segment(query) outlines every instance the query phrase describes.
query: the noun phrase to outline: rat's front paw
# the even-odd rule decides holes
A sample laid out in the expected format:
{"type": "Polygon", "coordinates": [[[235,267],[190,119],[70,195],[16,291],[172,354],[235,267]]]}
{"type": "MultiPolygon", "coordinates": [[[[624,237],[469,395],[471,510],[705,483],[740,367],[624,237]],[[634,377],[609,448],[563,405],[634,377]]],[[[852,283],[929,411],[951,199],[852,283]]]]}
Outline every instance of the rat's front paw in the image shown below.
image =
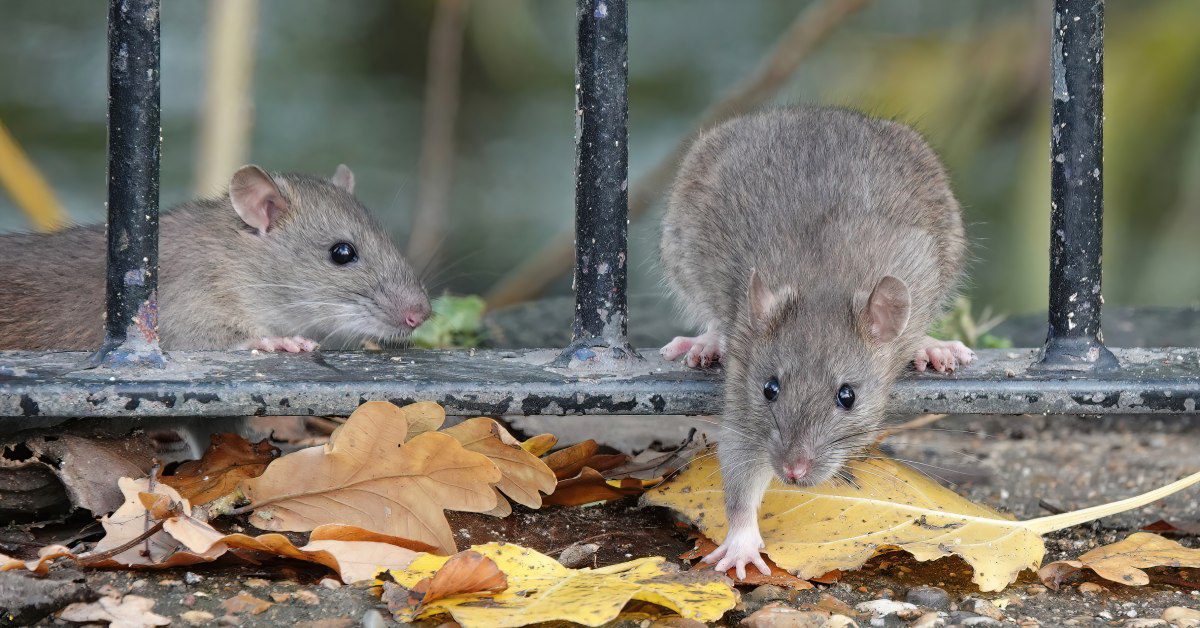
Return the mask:
{"type": "Polygon", "coordinates": [[[770,575],[770,571],[760,552],[764,544],[757,530],[750,530],[745,532],[731,532],[717,549],[702,559],[706,563],[716,563],[715,570],[724,573],[732,567],[739,579],[744,579],[746,575],[746,565],[753,564],[764,575],[770,575]]]}
{"type": "Polygon", "coordinates": [[[316,350],[320,345],[314,341],[300,336],[294,336],[290,337],[263,337],[246,345],[246,348],[270,352],[288,352],[292,353],[311,352],[316,350]]]}
{"type": "Polygon", "coordinates": [[[960,365],[965,366],[970,364],[977,355],[960,341],[941,341],[927,336],[923,345],[916,353],[913,359],[913,363],[917,371],[924,372],[928,366],[932,366],[937,372],[952,372],[960,365]]]}
{"type": "Polygon", "coordinates": [[[686,354],[685,363],[692,368],[705,368],[720,360],[723,352],[724,340],[720,335],[714,332],[708,332],[696,337],[676,337],[660,350],[660,354],[668,361],[672,361],[686,354]]]}

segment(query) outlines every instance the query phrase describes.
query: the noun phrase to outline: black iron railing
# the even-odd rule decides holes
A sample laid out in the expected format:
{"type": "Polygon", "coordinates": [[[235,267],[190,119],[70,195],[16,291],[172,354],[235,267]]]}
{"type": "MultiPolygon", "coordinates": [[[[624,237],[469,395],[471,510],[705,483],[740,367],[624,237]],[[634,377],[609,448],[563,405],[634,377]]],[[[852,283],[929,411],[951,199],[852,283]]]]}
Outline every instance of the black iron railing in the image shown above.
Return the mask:
{"type": "MultiPolygon", "coordinates": [[[[159,0],[110,0],[109,272],[106,341],[97,354],[0,352],[0,417],[307,415],[346,415],[366,399],[387,399],[401,404],[424,398],[441,402],[451,414],[715,414],[721,411],[720,374],[664,363],[654,351],[635,352],[626,342],[627,182],[627,0],[578,0],[575,322],[569,348],[516,351],[408,351],[397,353],[332,352],[318,356],[258,354],[243,352],[175,352],[163,357],[156,343],[157,234],[159,142],[159,0]]],[[[976,364],[953,375],[908,373],[899,380],[892,396],[897,413],[939,412],[1023,414],[1194,413],[1200,394],[1200,348],[1106,350],[1100,337],[1102,198],[1103,0],[1056,0],[1054,6],[1050,314],[1046,345],[1040,349],[984,350],[976,364]]]]}

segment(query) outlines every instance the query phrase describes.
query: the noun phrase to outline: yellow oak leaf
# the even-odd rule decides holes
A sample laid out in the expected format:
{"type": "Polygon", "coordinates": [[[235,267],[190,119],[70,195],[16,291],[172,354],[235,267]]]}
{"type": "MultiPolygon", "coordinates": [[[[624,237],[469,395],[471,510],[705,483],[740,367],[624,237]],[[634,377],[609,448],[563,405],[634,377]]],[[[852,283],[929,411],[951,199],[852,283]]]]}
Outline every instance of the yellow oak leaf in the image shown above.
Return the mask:
{"type": "Polygon", "coordinates": [[[1151,533],[1139,532],[1131,535],[1121,541],[1088,551],[1075,560],[1058,561],[1047,564],[1039,570],[1039,576],[1046,585],[1057,590],[1065,577],[1085,568],[1108,580],[1131,586],[1141,586],[1150,583],[1150,577],[1141,569],[1156,567],[1181,567],[1200,568],[1200,549],[1186,548],[1179,543],[1151,533]]]}
{"type": "MultiPolygon", "coordinates": [[[[448,613],[464,628],[487,627],[503,628],[553,621],[569,621],[588,626],[598,626],[613,620],[630,600],[640,600],[668,608],[685,618],[705,622],[715,621],[736,604],[736,597],[727,580],[714,572],[682,571],[661,557],[649,557],[597,569],[569,569],[550,557],[520,546],[501,543],[472,546],[471,551],[490,559],[507,578],[507,587],[500,591],[451,595],[399,613],[398,620],[407,621],[448,613]]],[[[392,570],[387,573],[400,585],[410,589],[426,578],[431,579],[451,558],[443,556],[425,555],[417,557],[405,570],[392,570]]]]}
{"type": "MultiPolygon", "coordinates": [[[[857,569],[877,553],[901,548],[923,562],[953,555],[963,558],[974,570],[973,581],[984,591],[998,591],[1014,581],[1023,569],[1038,569],[1046,549],[1040,535],[1147,504],[1200,481],[1200,472],[1143,495],[1100,506],[1021,522],[986,506],[977,505],[897,461],[884,459],[853,460],[846,469],[855,479],[854,485],[826,483],[816,487],[790,487],[773,480],[760,509],[760,524],[766,554],[780,567],[808,580],[836,569],[857,569]]],[[[697,457],[681,474],[642,496],[645,503],[673,508],[691,520],[707,536],[720,543],[727,533],[721,478],[715,456],[697,457]]]]}

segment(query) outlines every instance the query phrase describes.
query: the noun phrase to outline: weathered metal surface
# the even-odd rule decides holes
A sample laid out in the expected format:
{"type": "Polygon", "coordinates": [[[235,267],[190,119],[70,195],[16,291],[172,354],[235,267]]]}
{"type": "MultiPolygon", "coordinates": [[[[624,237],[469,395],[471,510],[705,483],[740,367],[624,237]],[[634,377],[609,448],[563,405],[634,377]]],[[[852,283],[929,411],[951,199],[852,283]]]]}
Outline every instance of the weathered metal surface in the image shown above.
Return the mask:
{"type": "Polygon", "coordinates": [[[95,362],[113,365],[130,364],[162,364],[163,356],[159,349],[157,316],[159,181],[161,131],[160,126],[160,37],[159,0],[110,0],[108,24],[109,65],[108,120],[108,144],[107,301],[104,343],[95,357],[95,362]]]}
{"type": "Polygon", "coordinates": [[[1100,334],[1101,306],[1101,266],[1103,202],[1103,54],[1104,0],[1055,0],[1051,51],[1052,87],[1051,171],[1051,233],[1049,291],[1049,329],[1040,368],[1079,370],[1110,369],[1118,366],[1112,354],[1104,347],[1100,334]]]}
{"type": "Polygon", "coordinates": [[[564,361],[600,361],[626,358],[634,354],[627,341],[627,216],[628,194],[627,105],[627,0],[577,0],[577,16],[575,209],[576,213],[576,257],[574,283],[576,298],[572,343],[564,354],[564,361]]]}
{"type": "MultiPolygon", "coordinates": [[[[522,351],[411,351],[400,353],[335,353],[308,355],[251,354],[247,352],[173,353],[166,368],[87,368],[87,353],[0,352],[0,417],[308,415],[346,415],[365,400],[438,401],[452,414],[477,415],[720,414],[720,371],[695,371],[661,361],[654,350],[644,351],[645,361],[627,361],[608,370],[579,371],[552,366],[557,349],[522,351]]],[[[1159,350],[1116,350],[1124,369],[1088,375],[1027,370],[1036,355],[1036,349],[981,351],[978,363],[953,375],[907,373],[896,386],[892,410],[897,413],[1103,414],[1195,412],[1200,402],[1200,348],[1159,350]]]]}

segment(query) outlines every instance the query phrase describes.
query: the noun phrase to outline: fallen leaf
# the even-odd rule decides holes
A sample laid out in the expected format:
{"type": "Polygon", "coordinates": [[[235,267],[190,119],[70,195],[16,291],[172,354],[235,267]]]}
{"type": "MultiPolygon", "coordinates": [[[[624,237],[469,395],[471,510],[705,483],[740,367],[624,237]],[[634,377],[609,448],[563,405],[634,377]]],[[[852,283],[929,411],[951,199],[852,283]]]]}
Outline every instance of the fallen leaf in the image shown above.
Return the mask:
{"type": "Polygon", "coordinates": [[[352,526],[336,524],[327,524],[315,528],[310,535],[310,540],[349,541],[363,541],[387,544],[408,549],[417,552],[436,552],[437,548],[435,546],[404,538],[383,534],[352,526]]]}
{"type": "Polygon", "coordinates": [[[599,447],[596,441],[590,439],[548,454],[542,458],[543,462],[554,472],[557,479],[561,480],[574,477],[580,473],[589,458],[597,454],[599,447]]]}
{"type": "Polygon", "coordinates": [[[540,434],[529,439],[521,443],[522,448],[535,456],[541,457],[552,449],[557,443],[557,437],[551,434],[540,434]]]}
{"type": "Polygon", "coordinates": [[[1082,569],[1089,569],[1105,579],[1131,586],[1143,586],[1150,582],[1149,575],[1141,569],[1156,567],[1185,567],[1200,568],[1200,549],[1189,549],[1176,542],[1151,533],[1137,532],[1116,543],[1099,547],[1085,553],[1075,560],[1057,561],[1043,566],[1038,573],[1043,583],[1056,591],[1066,577],[1082,569]]]}
{"type": "Polygon", "coordinates": [[[467,595],[477,593],[499,593],[507,588],[507,577],[497,566],[494,561],[476,552],[468,550],[457,554],[445,562],[433,576],[420,580],[411,590],[414,595],[411,599],[417,602],[412,605],[418,608],[427,606],[433,602],[454,595],[467,595]]]}
{"type": "Polygon", "coordinates": [[[14,570],[26,570],[42,576],[48,573],[50,563],[54,560],[61,557],[74,557],[73,553],[66,547],[62,545],[52,545],[41,548],[38,552],[38,559],[23,561],[0,554],[0,572],[14,570]]]}
{"type": "Polygon", "coordinates": [[[321,524],[337,523],[351,525],[438,546],[440,552],[451,554],[456,551],[453,535],[443,511],[447,509],[482,513],[497,507],[497,495],[492,485],[502,480],[502,473],[487,456],[466,450],[454,437],[431,430],[409,439],[404,415],[436,416],[435,404],[412,404],[421,407],[398,415],[375,404],[364,404],[332,435],[328,444],[291,453],[272,462],[261,476],[241,482],[240,489],[255,510],[249,521],[258,528],[277,531],[308,531],[321,524]]]}
{"type": "MultiPolygon", "coordinates": [[[[728,582],[718,574],[680,571],[661,557],[649,557],[597,569],[570,570],[548,556],[513,544],[492,543],[471,547],[472,551],[491,559],[508,578],[508,589],[494,594],[455,595],[431,602],[423,608],[399,613],[398,619],[409,622],[447,612],[464,628],[487,627],[503,628],[559,620],[574,622],[589,626],[599,626],[615,618],[630,600],[642,600],[668,608],[689,619],[700,621],[715,621],[735,605],[736,597],[728,582]]],[[[423,579],[431,577],[448,561],[447,557],[426,554],[419,557],[405,570],[393,570],[388,573],[397,584],[410,589],[423,579]]]]}
{"type": "Polygon", "coordinates": [[[153,467],[154,443],[143,434],[114,438],[62,431],[50,436],[39,436],[6,443],[10,447],[19,444],[29,451],[27,457],[15,460],[8,457],[0,458],[0,484],[7,489],[0,493],[0,519],[10,512],[24,516],[62,511],[74,507],[86,509],[99,517],[118,508],[124,499],[116,484],[120,477],[142,477],[153,467]]]}
{"type": "MultiPolygon", "coordinates": [[[[118,485],[125,497],[125,502],[114,512],[101,520],[105,535],[88,554],[79,557],[85,559],[113,551],[142,535],[159,520],[149,515],[143,500],[154,501],[142,495],[160,496],[177,505],[176,514],[165,521],[177,521],[180,528],[185,528],[195,525],[206,525],[194,520],[186,514],[191,512],[190,503],[169,486],[156,482],[151,490],[149,479],[120,478],[118,485]]],[[[125,567],[134,566],[159,568],[190,565],[214,560],[221,552],[199,554],[184,550],[176,539],[164,529],[157,532],[144,541],[102,560],[94,562],[92,566],[111,567],[125,567]]]]}
{"type": "MultiPolygon", "coordinates": [[[[575,506],[598,502],[620,499],[626,497],[640,495],[646,490],[647,486],[643,481],[630,478],[623,480],[606,480],[599,472],[585,466],[577,477],[560,481],[554,492],[543,500],[546,505],[575,506]]],[[[650,481],[650,485],[656,484],[650,481]]]]}
{"type": "Polygon", "coordinates": [[[746,617],[739,625],[750,628],[824,627],[831,617],[830,613],[817,610],[801,610],[789,607],[777,602],[773,602],[746,617]]]}
{"type": "Polygon", "coordinates": [[[181,464],[172,475],[162,476],[159,480],[174,488],[194,505],[207,504],[234,491],[242,480],[261,475],[269,463],[279,456],[280,450],[265,440],[252,444],[237,434],[229,433],[211,435],[211,443],[199,461],[191,461],[181,464]]]}
{"type": "MultiPolygon", "coordinates": [[[[1026,521],[1018,521],[989,508],[969,501],[914,470],[892,459],[855,460],[845,467],[855,478],[855,484],[825,484],[815,487],[787,487],[773,480],[760,509],[760,526],[767,555],[781,567],[806,580],[837,569],[856,569],[879,552],[902,549],[922,561],[957,555],[974,567],[973,581],[984,591],[999,591],[1015,580],[1023,569],[1038,569],[1046,549],[1040,535],[1148,504],[1200,481],[1200,472],[1148,493],[1113,503],[1026,521]]],[[[721,542],[727,533],[720,474],[714,455],[698,457],[673,479],[644,494],[644,503],[672,508],[694,522],[708,538],[721,542]]]]}
{"type": "Polygon", "coordinates": [[[238,550],[260,552],[273,556],[288,558],[321,564],[337,572],[343,582],[350,583],[373,579],[381,569],[401,569],[408,565],[419,553],[403,545],[412,543],[396,538],[397,543],[374,540],[346,540],[354,538],[376,538],[380,536],[363,530],[359,536],[351,533],[346,526],[320,526],[313,530],[306,545],[297,547],[285,535],[269,533],[254,537],[242,534],[225,535],[206,525],[192,525],[184,526],[168,525],[165,529],[181,544],[193,553],[216,556],[229,550],[238,550]]]}
{"type": "Polygon", "coordinates": [[[373,421],[382,422],[401,422],[407,426],[406,440],[410,440],[421,434],[437,430],[441,428],[445,421],[445,413],[443,408],[435,402],[423,401],[401,406],[385,401],[370,401],[362,404],[350,415],[369,416],[373,421]]]}
{"type": "Polygon", "coordinates": [[[1200,522],[1170,522],[1162,519],[1142,527],[1141,529],[1145,531],[1170,535],[1189,536],[1200,536],[1200,522]]]}
{"type": "Polygon", "coordinates": [[[556,475],[542,460],[525,450],[518,444],[506,444],[505,440],[517,443],[498,422],[489,418],[474,418],[442,431],[460,442],[464,448],[487,456],[501,472],[501,478],[496,488],[518,503],[530,508],[540,508],[543,502],[540,493],[550,494],[555,491],[556,475]]]}
{"type": "MultiPolygon", "coordinates": [[[[768,557],[766,561],[771,573],[765,576],[756,569],[748,569],[744,579],[738,579],[733,567],[724,574],[737,584],[752,585],[759,585],[768,584],[791,588],[797,590],[806,590],[814,587],[806,580],[799,578],[780,568],[768,557]]],[[[717,546],[714,542],[702,535],[696,537],[694,548],[682,554],[679,557],[686,560],[696,560],[702,558],[715,550],[717,546]]],[[[691,569],[712,569],[711,565],[698,561],[691,569]]]]}
{"type": "Polygon", "coordinates": [[[59,619],[78,623],[105,622],[112,628],[141,628],[147,626],[165,626],[171,623],[169,618],[151,612],[156,602],[151,599],[135,595],[126,595],[121,598],[103,597],[95,602],[87,603],[74,603],[62,609],[58,614],[59,619]]]}
{"type": "Polygon", "coordinates": [[[255,597],[244,591],[231,598],[227,599],[222,602],[222,606],[228,614],[238,614],[247,613],[255,615],[263,613],[271,607],[273,603],[255,597]]]}
{"type": "Polygon", "coordinates": [[[602,473],[608,479],[631,477],[644,480],[660,480],[676,472],[690,461],[700,452],[708,447],[705,437],[696,438],[696,430],[693,428],[681,444],[670,452],[659,452],[651,450],[644,450],[622,465],[602,473]]]}

